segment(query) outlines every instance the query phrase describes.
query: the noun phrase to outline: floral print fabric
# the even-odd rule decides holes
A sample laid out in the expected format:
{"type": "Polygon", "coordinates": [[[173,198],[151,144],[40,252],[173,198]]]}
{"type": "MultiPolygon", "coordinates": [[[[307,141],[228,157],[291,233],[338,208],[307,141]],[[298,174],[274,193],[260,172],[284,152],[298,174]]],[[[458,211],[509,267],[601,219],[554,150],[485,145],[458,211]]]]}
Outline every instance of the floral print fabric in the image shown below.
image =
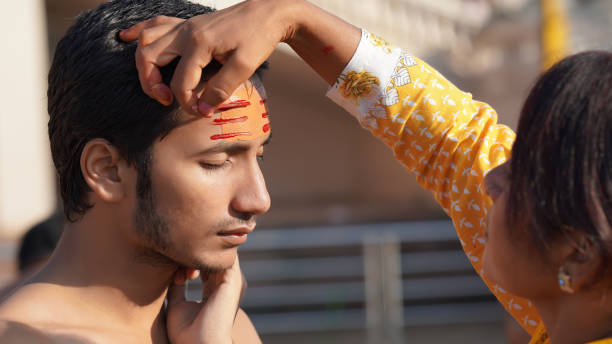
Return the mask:
{"type": "Polygon", "coordinates": [[[497,285],[489,282],[482,273],[481,260],[485,243],[483,236],[487,214],[491,201],[484,191],[483,180],[486,173],[509,158],[515,135],[511,129],[497,123],[497,114],[488,104],[473,100],[471,94],[461,91],[425,62],[363,30],[360,44],[355,54],[335,84],[329,89],[328,96],[358,119],[361,125],[387,144],[393,151],[396,158],[411,172],[415,174],[420,185],[434,194],[435,198],[452,220],[464,250],[475,269],[496,297],[514,317],[532,335],[540,322],[539,317],[529,301],[513,296],[497,285]]]}

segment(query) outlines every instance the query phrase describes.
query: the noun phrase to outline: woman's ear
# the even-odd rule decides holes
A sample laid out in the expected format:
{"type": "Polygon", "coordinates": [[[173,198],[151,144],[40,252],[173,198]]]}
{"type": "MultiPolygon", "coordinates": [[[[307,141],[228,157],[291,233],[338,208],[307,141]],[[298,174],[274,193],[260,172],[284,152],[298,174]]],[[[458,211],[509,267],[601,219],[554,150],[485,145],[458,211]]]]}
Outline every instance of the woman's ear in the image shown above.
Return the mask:
{"type": "Polygon", "coordinates": [[[602,258],[595,244],[585,235],[581,233],[575,233],[571,235],[571,239],[567,240],[564,258],[559,269],[561,271],[569,276],[569,286],[575,292],[586,289],[592,285],[597,283],[602,262],[602,258]]]}
{"type": "Polygon", "coordinates": [[[90,141],[86,144],[82,152],[80,163],[81,171],[85,181],[91,189],[101,200],[112,203],[120,201],[126,196],[126,182],[121,178],[124,173],[123,169],[127,168],[128,164],[121,156],[116,148],[106,140],[97,138],[90,141]]]}

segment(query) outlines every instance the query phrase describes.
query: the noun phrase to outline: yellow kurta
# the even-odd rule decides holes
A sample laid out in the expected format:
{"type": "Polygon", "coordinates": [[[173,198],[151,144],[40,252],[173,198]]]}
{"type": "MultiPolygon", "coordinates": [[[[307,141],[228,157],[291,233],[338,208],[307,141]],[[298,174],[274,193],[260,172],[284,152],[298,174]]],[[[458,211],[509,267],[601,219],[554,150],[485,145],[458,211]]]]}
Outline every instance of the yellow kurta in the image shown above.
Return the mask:
{"type": "Polygon", "coordinates": [[[420,185],[433,193],[436,199],[452,220],[464,250],[472,264],[496,297],[513,316],[532,335],[541,320],[529,301],[509,294],[500,286],[489,282],[482,273],[481,260],[485,243],[483,236],[487,212],[492,202],[483,189],[483,179],[488,171],[509,159],[515,135],[511,129],[497,123],[497,114],[488,104],[473,100],[471,94],[461,91],[434,69],[421,60],[373,35],[363,30],[361,42],[354,56],[337,81],[329,90],[328,96],[358,119],[362,126],[368,129],[392,149],[396,157],[411,172],[415,174],[420,185]]]}

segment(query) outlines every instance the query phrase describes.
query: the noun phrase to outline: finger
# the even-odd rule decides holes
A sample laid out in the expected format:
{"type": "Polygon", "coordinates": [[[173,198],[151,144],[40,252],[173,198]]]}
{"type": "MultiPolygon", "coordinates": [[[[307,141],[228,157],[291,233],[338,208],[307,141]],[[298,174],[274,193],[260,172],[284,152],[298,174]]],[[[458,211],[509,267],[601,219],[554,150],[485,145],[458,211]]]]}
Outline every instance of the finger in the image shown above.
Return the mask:
{"type": "Polygon", "coordinates": [[[239,261],[239,255],[237,254],[233,265],[232,268],[237,276],[240,280],[240,289],[239,302],[241,301],[243,297],[246,292],[248,285],[247,281],[246,276],[242,273],[239,261]]]}
{"type": "Polygon", "coordinates": [[[169,287],[167,295],[168,305],[168,307],[171,307],[175,305],[185,301],[185,284],[181,285],[177,285],[173,283],[169,286],[169,287]]]}
{"type": "Polygon", "coordinates": [[[142,89],[149,96],[157,100],[164,105],[168,106],[172,103],[173,97],[172,92],[169,87],[163,84],[161,73],[158,67],[168,65],[172,60],[179,55],[173,44],[174,34],[170,33],[165,35],[146,46],[139,46],[136,52],[135,60],[142,89]]]}
{"type": "Polygon", "coordinates": [[[170,85],[173,92],[184,111],[196,114],[198,113],[193,109],[194,105],[197,105],[196,100],[193,95],[196,88],[201,80],[202,74],[202,70],[211,60],[211,55],[205,52],[191,51],[182,55],[182,57],[176,68],[170,85]]]}
{"type": "Polygon", "coordinates": [[[218,288],[221,283],[223,282],[226,271],[221,272],[213,273],[206,274],[206,276],[202,278],[202,288],[203,298],[206,299],[212,295],[218,288]]]}
{"type": "Polygon", "coordinates": [[[227,281],[233,283],[237,284],[241,286],[241,288],[244,287],[244,284],[246,280],[243,275],[241,270],[239,256],[237,253],[233,263],[233,264],[229,270],[228,269],[228,274],[225,276],[227,281]]]}
{"type": "Polygon", "coordinates": [[[237,252],[232,266],[231,269],[237,273],[240,273],[241,275],[241,269],[240,264],[239,255],[237,252]]]}
{"type": "Polygon", "coordinates": [[[160,25],[173,24],[178,24],[184,21],[184,19],[177,18],[164,16],[157,16],[157,17],[144,21],[134,25],[127,29],[120,31],[120,38],[125,41],[128,42],[138,39],[142,31],[148,28],[160,25]]]}
{"type": "Polygon", "coordinates": [[[192,281],[198,278],[200,274],[200,271],[195,269],[188,269],[187,272],[187,280],[188,278],[191,282],[192,281]]]}
{"type": "Polygon", "coordinates": [[[160,25],[146,28],[140,32],[140,34],[138,37],[138,42],[140,46],[146,46],[154,42],[161,37],[167,34],[176,28],[177,24],[167,24],[163,25],[160,25]]]}
{"type": "Polygon", "coordinates": [[[241,301],[244,296],[248,287],[247,279],[246,279],[245,275],[241,273],[242,284],[241,285],[240,296],[239,298],[241,301]]]}
{"type": "Polygon", "coordinates": [[[236,89],[253,75],[259,64],[255,64],[247,58],[241,57],[245,54],[236,51],[228,58],[227,62],[211,79],[207,81],[204,92],[198,103],[198,109],[201,114],[208,114],[217,106],[227,100],[236,89]]]}

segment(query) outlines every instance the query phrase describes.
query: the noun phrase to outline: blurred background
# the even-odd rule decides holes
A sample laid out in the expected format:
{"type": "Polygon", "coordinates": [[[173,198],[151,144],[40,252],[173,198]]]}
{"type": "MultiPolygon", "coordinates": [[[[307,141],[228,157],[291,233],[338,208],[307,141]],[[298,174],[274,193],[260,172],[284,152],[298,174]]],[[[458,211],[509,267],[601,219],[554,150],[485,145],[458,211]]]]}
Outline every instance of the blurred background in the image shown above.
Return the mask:
{"type": "MultiPolygon", "coordinates": [[[[390,150],[359,127],[358,123],[323,96],[328,86],[285,46],[280,46],[270,59],[271,67],[265,78],[274,133],[273,143],[267,148],[264,170],[272,200],[272,210],[259,220],[258,229],[241,251],[241,259],[250,287],[243,303],[266,343],[343,343],[449,343],[527,343],[521,329],[507,318],[475,273],[462,252],[451,225],[439,206],[393,158],[390,150]]],[[[514,128],[523,99],[540,71],[562,55],[589,49],[611,49],[612,0],[312,0],[315,4],[404,48],[429,62],[458,86],[473,93],[474,98],[490,103],[499,113],[500,121],[514,128]]],[[[54,217],[59,201],[46,133],[46,75],[54,47],[77,14],[102,2],[95,0],[28,0],[0,2],[2,37],[0,106],[0,289],[17,279],[25,262],[41,263],[55,243],[62,220],[54,217]],[[24,233],[45,219],[43,234],[24,240],[24,233]]],[[[200,0],[204,4],[223,9],[238,1],[200,0]]]]}

